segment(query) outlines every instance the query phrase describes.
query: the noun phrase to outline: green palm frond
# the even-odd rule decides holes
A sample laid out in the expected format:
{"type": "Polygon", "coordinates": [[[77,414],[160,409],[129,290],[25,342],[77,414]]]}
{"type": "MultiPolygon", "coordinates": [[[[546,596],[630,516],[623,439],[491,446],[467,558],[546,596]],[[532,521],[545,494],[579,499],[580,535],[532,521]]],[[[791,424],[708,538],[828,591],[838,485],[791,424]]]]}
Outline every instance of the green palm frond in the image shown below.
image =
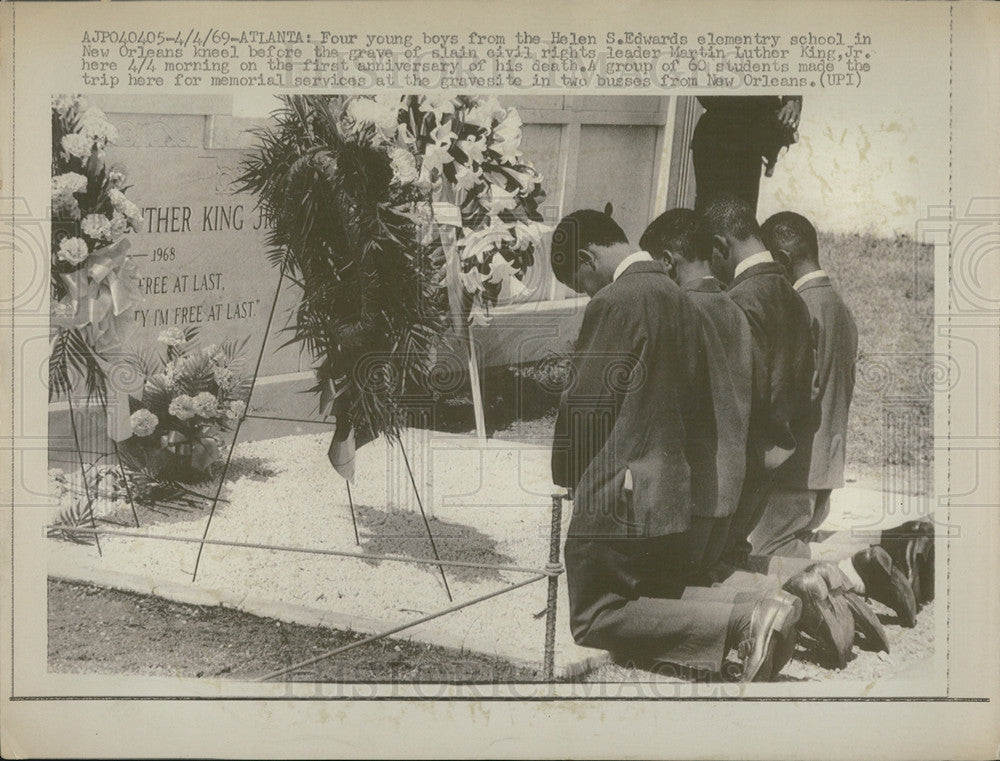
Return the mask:
{"type": "Polygon", "coordinates": [[[121,363],[142,377],[149,377],[162,371],[163,363],[154,347],[128,345],[122,349],[121,363]]]}
{"type": "Polygon", "coordinates": [[[170,404],[175,393],[161,373],[147,377],[142,393],[141,404],[162,420],[167,416],[170,404]]]}
{"type": "Polygon", "coordinates": [[[151,508],[155,507],[185,512],[202,508],[209,503],[210,498],[201,493],[165,476],[162,463],[157,460],[160,452],[139,446],[122,446],[119,451],[122,464],[127,470],[132,497],[137,504],[151,508]]]}
{"type": "Polygon", "coordinates": [[[352,377],[351,412],[357,425],[378,434],[396,435],[399,426],[398,399],[421,378],[433,350],[447,326],[447,303],[442,279],[443,259],[437,248],[418,244],[421,232],[413,220],[396,211],[422,199],[415,190],[394,185],[386,152],[343,136],[339,118],[345,100],[328,96],[285,96],[274,116],[275,125],[255,131],[257,146],[244,160],[238,190],[256,194],[260,208],[274,223],[268,237],[271,258],[300,290],[300,299],[287,328],[290,343],[299,342],[329,377],[352,377]],[[355,377],[356,369],[375,356],[384,366],[389,383],[367,384],[355,377]]]}
{"type": "Polygon", "coordinates": [[[74,386],[74,380],[82,380],[89,400],[95,400],[103,405],[106,399],[105,392],[106,375],[103,364],[103,359],[88,342],[86,338],[79,329],[56,328],[52,340],[49,361],[49,395],[51,400],[70,394],[74,386]]]}
{"type": "Polygon", "coordinates": [[[175,377],[175,386],[180,393],[193,396],[209,387],[214,383],[215,367],[210,357],[199,352],[188,355],[178,362],[178,367],[175,377]]]}
{"type": "Polygon", "coordinates": [[[93,500],[82,497],[74,500],[68,507],[61,510],[54,524],[47,529],[47,537],[56,538],[79,544],[91,545],[96,543],[96,537],[93,533],[76,531],[73,529],[86,528],[92,528],[94,519],[92,508],[93,500]]]}

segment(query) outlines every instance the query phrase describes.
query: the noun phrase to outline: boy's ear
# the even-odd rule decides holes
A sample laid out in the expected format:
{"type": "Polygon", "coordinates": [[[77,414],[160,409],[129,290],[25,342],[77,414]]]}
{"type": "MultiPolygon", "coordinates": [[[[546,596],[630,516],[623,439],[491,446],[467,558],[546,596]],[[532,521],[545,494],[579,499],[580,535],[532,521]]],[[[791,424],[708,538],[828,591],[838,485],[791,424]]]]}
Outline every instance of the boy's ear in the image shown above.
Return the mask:
{"type": "Polygon", "coordinates": [[[717,252],[723,259],[728,259],[730,252],[728,242],[724,236],[716,234],[712,238],[713,252],[717,252]]]}
{"type": "Polygon", "coordinates": [[[673,269],[675,264],[675,258],[673,254],[668,250],[665,249],[661,252],[660,257],[661,261],[666,265],[668,269],[673,269]]]}
{"type": "Polygon", "coordinates": [[[791,271],[791,257],[788,251],[784,249],[779,249],[773,252],[772,253],[773,258],[783,266],[786,270],[791,271]]]}
{"type": "Polygon", "coordinates": [[[596,271],[597,267],[597,259],[595,254],[588,249],[583,248],[577,251],[577,257],[579,261],[579,268],[588,267],[596,271]]]}

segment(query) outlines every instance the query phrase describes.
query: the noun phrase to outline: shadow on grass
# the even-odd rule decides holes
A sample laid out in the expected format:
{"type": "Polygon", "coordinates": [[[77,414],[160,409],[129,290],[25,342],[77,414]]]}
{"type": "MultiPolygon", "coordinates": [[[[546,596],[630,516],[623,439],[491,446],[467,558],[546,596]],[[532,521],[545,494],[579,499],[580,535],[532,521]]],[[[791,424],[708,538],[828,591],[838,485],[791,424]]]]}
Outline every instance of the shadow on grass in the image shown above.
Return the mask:
{"type": "MultiPolygon", "coordinates": [[[[434,557],[421,513],[404,510],[384,510],[365,505],[355,505],[362,550],[367,553],[425,558],[434,557]]],[[[513,564],[513,558],[499,551],[493,538],[469,526],[428,517],[428,521],[441,559],[481,563],[487,565],[513,564]]],[[[448,579],[471,582],[503,580],[500,572],[492,569],[445,567],[445,573],[448,579]]],[[[438,567],[428,565],[421,567],[427,572],[438,574],[438,567]]],[[[378,565],[382,561],[366,560],[369,564],[378,565]]]]}

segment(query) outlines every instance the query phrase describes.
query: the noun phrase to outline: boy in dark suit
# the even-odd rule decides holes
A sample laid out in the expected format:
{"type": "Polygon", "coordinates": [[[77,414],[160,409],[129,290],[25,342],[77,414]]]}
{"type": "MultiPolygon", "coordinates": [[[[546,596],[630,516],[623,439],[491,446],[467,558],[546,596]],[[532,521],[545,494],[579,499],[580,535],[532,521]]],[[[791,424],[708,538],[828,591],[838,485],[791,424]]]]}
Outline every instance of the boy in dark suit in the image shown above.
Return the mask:
{"type": "MultiPolygon", "coordinates": [[[[697,244],[698,218],[693,211],[674,208],[660,216],[646,230],[641,241],[643,248],[667,263],[675,279],[696,304],[703,318],[717,431],[718,515],[731,516],[738,508],[746,468],[749,413],[752,399],[753,365],[751,332],[745,314],[722,290],[709,265],[710,250],[697,244]]],[[[848,584],[839,576],[836,569],[806,561],[784,568],[773,568],[769,558],[748,558],[748,565],[758,571],[768,570],[771,576],[735,569],[720,561],[725,542],[718,540],[709,544],[708,556],[716,586],[701,593],[702,598],[722,593],[735,587],[756,590],[785,588],[803,600],[801,625],[831,653],[841,665],[846,662],[854,639],[855,613],[863,631],[881,631],[877,620],[860,599],[846,593],[848,584]]],[[[717,521],[721,528],[729,525],[729,518],[717,521]]]]}
{"type": "Polygon", "coordinates": [[[751,400],[752,366],[750,327],[743,313],[725,293],[721,284],[711,272],[708,255],[704,256],[696,249],[697,215],[689,209],[677,208],[663,213],[647,227],[640,241],[641,248],[666,264],[674,279],[695,305],[702,319],[713,404],[716,448],[717,498],[715,505],[696,506],[704,516],[717,518],[713,526],[713,535],[706,541],[706,559],[713,566],[721,556],[731,517],[737,508],[746,470],[746,452],[751,400]]]}
{"type": "Polygon", "coordinates": [[[610,650],[617,655],[719,671],[730,648],[737,648],[742,664],[741,679],[769,678],[774,670],[774,644],[792,642],[799,609],[782,592],[764,592],[750,599],[690,599],[687,588],[703,582],[703,549],[689,539],[689,529],[717,506],[712,402],[701,321],[696,307],[671,279],[665,266],[630,246],[622,230],[607,214],[585,209],[564,217],[554,232],[550,252],[555,277],[572,289],[590,295],[573,359],[575,381],[563,393],[556,425],[552,462],[554,483],[574,490],[574,508],[565,548],[572,632],[578,644],[610,650]]]}
{"type": "Polygon", "coordinates": [[[761,519],[750,535],[754,553],[809,558],[812,535],[829,513],[831,490],[843,486],[848,415],[853,394],[858,343],[858,332],[853,316],[836,291],[828,275],[820,266],[816,231],[810,222],[800,215],[787,211],[772,215],[762,227],[764,242],[773,255],[787,262],[793,288],[802,298],[808,309],[817,356],[816,372],[819,408],[819,426],[810,441],[803,442],[777,472],[773,489],[761,519]]]}
{"type": "MultiPolygon", "coordinates": [[[[895,568],[899,563],[889,556],[893,549],[891,538],[901,531],[889,532],[888,551],[879,542],[840,534],[821,536],[815,532],[828,516],[832,489],[843,487],[848,416],[854,388],[859,333],[853,317],[820,264],[816,228],[803,216],[786,210],[769,218],[762,227],[762,238],[774,256],[787,264],[787,276],[808,307],[817,359],[816,374],[818,429],[779,469],[760,520],[751,533],[750,540],[756,554],[794,558],[820,558],[837,563],[859,592],[866,592],[894,608],[905,625],[913,625],[920,594],[919,578],[895,568]],[[903,579],[910,575],[910,591],[904,589],[903,579]]],[[[913,533],[916,552],[930,553],[930,545],[918,528],[913,533]]]]}
{"type": "Polygon", "coordinates": [[[734,195],[721,195],[706,204],[699,215],[698,248],[712,252],[712,270],[727,287],[727,294],[743,312],[750,326],[752,361],[752,397],[748,438],[746,475],[738,507],[733,517],[727,560],[738,568],[750,565],[749,536],[758,523],[772,487],[775,471],[800,447],[811,441],[816,426],[813,410],[814,351],[808,310],[804,302],[787,281],[784,268],[764,246],[753,209],[746,200],[734,195]]]}

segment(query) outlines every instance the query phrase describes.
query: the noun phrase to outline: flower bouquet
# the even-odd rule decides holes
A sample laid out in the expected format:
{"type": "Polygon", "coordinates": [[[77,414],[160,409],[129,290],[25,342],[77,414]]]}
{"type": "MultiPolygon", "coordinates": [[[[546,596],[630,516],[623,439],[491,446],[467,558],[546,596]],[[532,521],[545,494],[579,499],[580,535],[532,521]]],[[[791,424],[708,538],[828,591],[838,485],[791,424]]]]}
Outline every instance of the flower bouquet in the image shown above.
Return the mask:
{"type": "Polygon", "coordinates": [[[430,96],[358,96],[347,101],[342,118],[354,138],[388,152],[395,184],[414,186],[428,202],[419,207],[424,235],[432,239],[439,235],[443,246],[457,245],[460,262],[458,278],[472,302],[464,307],[474,322],[483,322],[501,297],[515,301],[531,293],[523,281],[549,227],[543,225],[539,205],[545,196],[541,186],[542,178],[521,152],[522,121],[516,108],[504,108],[495,97],[434,95],[430,96]],[[441,236],[443,224],[455,229],[441,236]]]}
{"type": "Polygon", "coordinates": [[[96,540],[95,534],[90,531],[96,520],[118,523],[112,516],[129,508],[130,495],[120,468],[98,462],[69,473],[55,467],[49,470],[50,493],[57,499],[47,536],[81,544],[94,544],[96,540]]]}
{"type": "Polygon", "coordinates": [[[386,143],[360,137],[343,111],[350,101],[338,96],[284,95],[272,123],[255,131],[257,145],[244,157],[238,190],[255,193],[263,214],[274,223],[268,234],[270,257],[300,295],[287,329],[315,360],[321,415],[336,415],[336,442],[346,441],[357,427],[360,441],[384,435],[397,437],[404,415],[398,401],[411,390],[425,387],[435,349],[448,328],[446,291],[443,284],[444,259],[438,247],[425,240],[424,227],[430,216],[428,194],[414,183],[397,181],[386,143]]]}
{"type": "Polygon", "coordinates": [[[157,340],[165,346],[165,351],[132,352],[126,356],[126,362],[144,378],[141,398],[130,400],[132,435],[120,445],[122,461],[130,470],[165,481],[194,483],[211,478],[213,465],[221,459],[222,436],[245,412],[251,382],[242,372],[244,350],[248,339],[198,347],[195,328],[183,330],[175,327],[162,331],[157,340]]]}
{"type": "Polygon", "coordinates": [[[54,99],[52,107],[52,174],[51,185],[52,217],[51,256],[51,324],[54,332],[50,356],[50,395],[54,397],[70,391],[74,373],[83,377],[89,396],[105,401],[108,354],[121,345],[120,325],[126,318],[128,309],[141,300],[135,263],[128,255],[127,232],[138,230],[142,221],[140,209],[128,199],[124,169],[106,167],[104,149],[118,139],[117,131],[100,109],[89,105],[79,96],[61,96],[54,99]]]}

